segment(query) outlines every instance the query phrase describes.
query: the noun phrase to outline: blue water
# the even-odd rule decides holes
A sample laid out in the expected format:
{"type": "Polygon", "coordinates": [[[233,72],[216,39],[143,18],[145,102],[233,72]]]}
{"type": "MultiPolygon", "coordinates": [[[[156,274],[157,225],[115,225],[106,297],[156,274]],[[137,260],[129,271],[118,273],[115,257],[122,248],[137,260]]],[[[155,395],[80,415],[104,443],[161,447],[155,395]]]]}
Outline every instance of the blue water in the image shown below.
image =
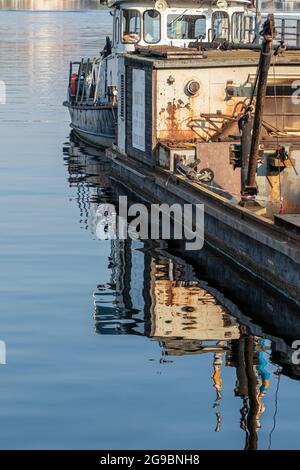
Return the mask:
{"type": "MultiPolygon", "coordinates": [[[[112,253],[111,243],[96,240],[94,221],[98,200],[104,199],[100,189],[111,183],[105,179],[106,167],[89,155],[90,150],[69,142],[69,116],[61,104],[65,98],[69,61],[97,54],[111,30],[111,18],[105,10],[77,13],[47,13],[0,12],[0,80],[5,81],[7,89],[7,104],[0,106],[0,242],[1,258],[0,281],[0,339],[6,343],[8,364],[0,366],[0,449],[189,449],[244,449],[247,432],[240,427],[242,400],[233,394],[236,384],[236,368],[227,364],[223,353],[221,400],[217,402],[212,379],[214,354],[200,348],[213,342],[197,340],[196,354],[189,354],[190,342],[184,339],[179,345],[163,337],[153,337],[154,313],[145,303],[151,284],[140,276],[148,261],[168,267],[179,262],[169,254],[136,244],[119,252],[129,256],[133,264],[128,285],[121,292],[131,298],[130,310],[117,299],[119,288],[112,281],[121,282],[112,253]],[[221,426],[217,433],[217,412],[221,426]],[[174,344],[178,354],[171,355],[174,344]]],[[[260,418],[260,427],[257,431],[259,448],[263,449],[270,448],[298,448],[300,427],[299,382],[282,374],[277,376],[278,364],[270,359],[271,339],[267,334],[267,352],[262,352],[270,378],[270,384],[263,399],[265,409],[260,418]]],[[[192,269],[187,264],[178,278],[189,283],[192,269]]],[[[246,298],[243,314],[248,314],[246,298]]],[[[120,189],[113,187],[112,191],[115,196],[120,189]]]]}

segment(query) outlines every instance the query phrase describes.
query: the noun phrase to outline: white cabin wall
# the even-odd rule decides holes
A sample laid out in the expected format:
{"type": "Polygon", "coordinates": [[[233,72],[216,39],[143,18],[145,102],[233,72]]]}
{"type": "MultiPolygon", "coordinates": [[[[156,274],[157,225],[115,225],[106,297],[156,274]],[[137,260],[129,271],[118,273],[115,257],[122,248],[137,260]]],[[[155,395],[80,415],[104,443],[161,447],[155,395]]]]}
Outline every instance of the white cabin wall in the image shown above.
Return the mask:
{"type": "Polygon", "coordinates": [[[113,53],[112,55],[107,58],[107,86],[112,86],[117,87],[118,85],[118,59],[117,54],[113,53]]]}
{"type": "Polygon", "coordinates": [[[99,83],[99,91],[98,95],[99,97],[98,99],[100,103],[105,103],[106,99],[107,91],[107,63],[106,59],[105,59],[101,61],[100,66],[100,70],[99,74],[100,78],[99,83]]]}

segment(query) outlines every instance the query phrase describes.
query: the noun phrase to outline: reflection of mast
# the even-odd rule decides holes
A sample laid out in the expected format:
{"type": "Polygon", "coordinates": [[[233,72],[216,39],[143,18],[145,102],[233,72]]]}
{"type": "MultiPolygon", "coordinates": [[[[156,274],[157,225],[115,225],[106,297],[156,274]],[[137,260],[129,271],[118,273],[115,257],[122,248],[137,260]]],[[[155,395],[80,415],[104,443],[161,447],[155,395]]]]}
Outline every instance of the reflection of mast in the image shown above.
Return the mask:
{"type": "Polygon", "coordinates": [[[269,386],[270,380],[270,373],[266,370],[267,362],[264,357],[265,351],[267,347],[264,341],[247,334],[245,329],[243,336],[232,345],[231,351],[230,364],[236,367],[236,371],[237,381],[235,391],[235,395],[239,397],[243,400],[243,405],[241,409],[241,428],[246,432],[246,437],[245,450],[251,450],[257,449],[258,441],[257,430],[261,427],[260,418],[265,409],[263,399],[269,386]]]}
{"type": "Polygon", "coordinates": [[[254,370],[254,361],[253,357],[254,349],[254,337],[250,335],[245,338],[245,369],[248,382],[249,410],[247,418],[247,422],[248,436],[246,443],[245,450],[256,450],[258,446],[257,425],[257,418],[259,410],[259,405],[257,399],[257,385],[256,376],[254,370]]]}
{"type": "Polygon", "coordinates": [[[249,411],[248,392],[248,379],[246,374],[245,357],[245,336],[242,336],[236,343],[236,368],[237,382],[235,390],[235,395],[242,398],[243,404],[240,412],[241,414],[241,427],[245,432],[248,439],[247,416],[249,411]]]}

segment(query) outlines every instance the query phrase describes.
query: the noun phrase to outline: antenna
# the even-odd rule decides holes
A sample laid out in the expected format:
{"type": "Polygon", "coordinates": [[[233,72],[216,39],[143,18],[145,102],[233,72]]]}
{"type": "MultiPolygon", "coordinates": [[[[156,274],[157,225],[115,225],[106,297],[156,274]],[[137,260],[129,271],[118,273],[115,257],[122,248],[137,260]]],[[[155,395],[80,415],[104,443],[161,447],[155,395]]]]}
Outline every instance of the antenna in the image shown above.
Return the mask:
{"type": "Polygon", "coordinates": [[[168,4],[167,4],[166,0],[156,0],[155,5],[155,7],[154,8],[160,12],[163,12],[168,8],[168,4]]]}

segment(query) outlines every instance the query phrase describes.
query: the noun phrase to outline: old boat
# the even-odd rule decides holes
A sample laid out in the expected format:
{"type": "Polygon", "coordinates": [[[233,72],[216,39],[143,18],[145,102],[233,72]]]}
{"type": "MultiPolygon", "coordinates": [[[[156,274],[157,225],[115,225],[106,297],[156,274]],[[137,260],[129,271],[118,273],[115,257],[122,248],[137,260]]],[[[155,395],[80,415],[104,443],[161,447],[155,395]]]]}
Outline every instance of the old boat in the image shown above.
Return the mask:
{"type": "MultiPolygon", "coordinates": [[[[206,241],[265,281],[277,287],[299,301],[300,295],[299,245],[300,235],[300,93],[299,20],[295,17],[295,26],[286,33],[284,18],[270,16],[262,27],[257,20],[256,2],[248,1],[193,1],[159,0],[155,3],[118,0],[112,6],[114,33],[112,43],[108,41],[100,61],[82,61],[76,78],[70,69],[69,108],[82,108],[81,120],[85,120],[86,112],[94,108],[109,110],[114,117],[117,131],[106,154],[111,159],[113,176],[139,195],[172,204],[198,203],[205,205],[205,233],[206,241]],[[276,33],[275,22],[281,21],[282,30],[276,33]],[[90,69],[95,71],[81,76],[81,72],[90,69]],[[91,106],[84,104],[85,99],[94,101],[91,106]],[[82,102],[78,103],[79,96],[83,96],[82,102]]],[[[79,135],[95,144],[100,142],[90,137],[84,126],[75,126],[79,135]]]]}
{"type": "Polygon", "coordinates": [[[255,14],[252,1],[248,0],[225,1],[225,0],[204,1],[200,3],[196,0],[189,0],[184,2],[176,0],[159,0],[155,2],[151,0],[140,1],[132,0],[110,2],[113,19],[113,39],[107,38],[105,46],[99,58],[89,59],[71,63],[69,77],[68,96],[64,104],[69,110],[71,119],[71,126],[78,137],[96,146],[109,147],[116,141],[119,93],[123,96],[123,87],[120,58],[140,47],[148,48],[169,46],[187,50],[193,41],[208,41],[217,44],[222,38],[237,43],[253,42],[255,34],[254,30],[255,14]]]}

